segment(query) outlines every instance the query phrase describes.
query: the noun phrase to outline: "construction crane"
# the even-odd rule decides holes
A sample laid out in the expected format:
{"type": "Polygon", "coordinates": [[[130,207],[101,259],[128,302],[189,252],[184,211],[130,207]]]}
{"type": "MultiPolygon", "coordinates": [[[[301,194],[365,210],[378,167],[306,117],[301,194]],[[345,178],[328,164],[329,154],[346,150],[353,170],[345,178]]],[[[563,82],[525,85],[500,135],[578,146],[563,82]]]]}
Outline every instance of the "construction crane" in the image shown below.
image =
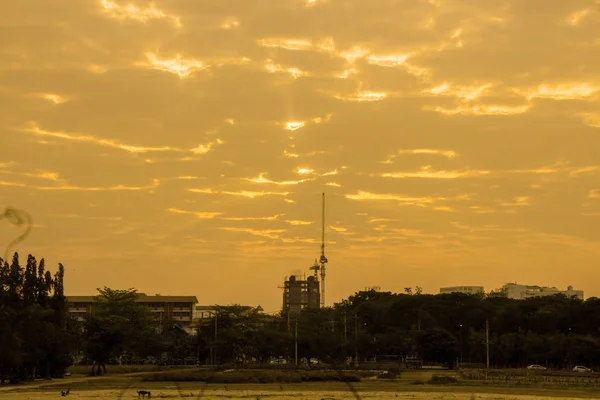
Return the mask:
{"type": "Polygon", "coordinates": [[[314,276],[317,281],[319,280],[319,277],[318,272],[320,269],[320,265],[317,258],[316,257],[314,263],[309,269],[314,271],[314,276]]]}
{"type": "Polygon", "coordinates": [[[320,298],[321,308],[325,308],[325,287],[326,267],[326,263],[328,263],[328,259],[325,256],[325,193],[322,193],[322,234],[321,251],[321,255],[319,260],[320,264],[320,268],[321,282],[320,281],[321,289],[321,294],[320,298]]]}

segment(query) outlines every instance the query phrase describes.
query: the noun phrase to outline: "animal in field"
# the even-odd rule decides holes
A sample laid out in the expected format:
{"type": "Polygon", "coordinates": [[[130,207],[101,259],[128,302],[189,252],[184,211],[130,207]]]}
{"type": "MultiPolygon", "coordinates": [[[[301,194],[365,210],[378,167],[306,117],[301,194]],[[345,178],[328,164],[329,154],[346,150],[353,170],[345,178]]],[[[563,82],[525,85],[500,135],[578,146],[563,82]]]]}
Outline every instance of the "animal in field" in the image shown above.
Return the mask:
{"type": "Polygon", "coordinates": [[[141,390],[136,392],[138,393],[138,398],[145,398],[146,394],[149,400],[151,397],[151,393],[150,391],[141,390]]]}
{"type": "Polygon", "coordinates": [[[70,392],[70,388],[65,391],[61,391],[61,396],[63,396],[63,397],[68,395],[70,392]]]}

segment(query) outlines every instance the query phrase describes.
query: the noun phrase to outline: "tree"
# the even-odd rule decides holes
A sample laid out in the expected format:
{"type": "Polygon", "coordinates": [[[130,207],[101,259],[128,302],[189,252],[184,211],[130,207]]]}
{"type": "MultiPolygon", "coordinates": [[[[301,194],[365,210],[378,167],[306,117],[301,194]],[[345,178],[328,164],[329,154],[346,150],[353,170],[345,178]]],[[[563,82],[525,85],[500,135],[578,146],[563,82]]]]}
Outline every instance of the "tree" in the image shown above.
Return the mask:
{"type": "Polygon", "coordinates": [[[120,358],[127,354],[134,355],[146,352],[148,342],[158,343],[159,339],[156,330],[156,320],[148,308],[136,302],[138,292],[134,289],[122,290],[115,290],[106,287],[98,290],[99,294],[96,298],[97,302],[92,312],[85,321],[84,336],[86,343],[86,353],[93,360],[92,375],[99,375],[106,372],[106,364],[113,358],[120,358]]]}
{"type": "Polygon", "coordinates": [[[458,342],[454,336],[447,331],[442,329],[433,329],[419,332],[418,341],[419,354],[423,360],[431,361],[445,364],[451,367],[458,356],[458,342]]]}
{"type": "MultiPolygon", "coordinates": [[[[25,270],[19,265],[19,254],[15,252],[11,265],[0,259],[0,380],[18,381],[32,379],[37,376],[50,377],[63,377],[65,368],[72,363],[69,356],[70,350],[69,329],[67,325],[69,319],[61,288],[53,286],[50,271],[44,271],[45,266],[42,261],[38,267],[35,257],[29,254],[25,270]],[[51,291],[53,298],[63,298],[63,306],[58,308],[52,307],[48,300],[51,291]]],[[[64,268],[59,264],[58,276],[64,276],[64,268]]]]}

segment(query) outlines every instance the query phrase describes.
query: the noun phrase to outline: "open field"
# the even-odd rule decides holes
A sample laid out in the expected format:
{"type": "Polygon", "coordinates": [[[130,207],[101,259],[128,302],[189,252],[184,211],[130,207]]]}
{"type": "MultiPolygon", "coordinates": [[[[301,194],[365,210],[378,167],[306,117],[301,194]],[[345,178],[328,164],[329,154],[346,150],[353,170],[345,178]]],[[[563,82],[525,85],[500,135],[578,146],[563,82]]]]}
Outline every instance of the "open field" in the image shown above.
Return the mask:
{"type": "MultiPolygon", "coordinates": [[[[68,378],[51,381],[38,381],[25,385],[0,387],[0,400],[36,400],[61,398],[60,391],[71,388],[71,394],[65,399],[100,399],[113,400],[137,398],[137,390],[152,390],[152,398],[161,399],[290,399],[296,400],[307,399],[376,399],[386,400],[397,399],[492,400],[576,399],[589,398],[598,398],[597,394],[600,390],[600,386],[576,387],[530,382],[519,383],[511,382],[462,380],[457,384],[442,385],[428,384],[434,375],[452,377],[459,377],[455,371],[417,371],[403,372],[401,379],[391,380],[380,380],[362,373],[362,381],[354,383],[327,382],[235,384],[221,383],[208,384],[204,382],[148,382],[143,380],[158,373],[154,371],[127,373],[123,367],[114,371],[111,375],[100,377],[73,376],[68,378]]],[[[180,368],[178,372],[184,374],[189,373],[189,368],[180,368]]],[[[172,374],[175,370],[171,369],[164,374],[172,374]]]]}
{"type": "MultiPolygon", "coordinates": [[[[204,399],[208,400],[225,399],[288,399],[292,400],[311,399],[378,399],[385,400],[398,399],[491,400],[577,399],[588,398],[598,398],[596,388],[572,388],[544,386],[537,384],[503,384],[472,381],[464,381],[459,384],[443,385],[424,384],[434,375],[440,375],[440,371],[412,371],[403,373],[401,378],[396,380],[379,380],[372,378],[365,378],[357,383],[323,382],[246,384],[209,384],[201,382],[142,382],[143,378],[153,373],[144,372],[115,374],[102,377],[91,377],[75,376],[64,379],[51,381],[38,381],[25,385],[9,387],[0,387],[0,400],[43,400],[61,398],[60,391],[71,388],[71,394],[65,399],[101,399],[112,400],[137,398],[136,390],[152,390],[152,398],[175,399],[204,399]]],[[[457,376],[455,372],[448,371],[441,374],[451,376],[457,376]]]]}

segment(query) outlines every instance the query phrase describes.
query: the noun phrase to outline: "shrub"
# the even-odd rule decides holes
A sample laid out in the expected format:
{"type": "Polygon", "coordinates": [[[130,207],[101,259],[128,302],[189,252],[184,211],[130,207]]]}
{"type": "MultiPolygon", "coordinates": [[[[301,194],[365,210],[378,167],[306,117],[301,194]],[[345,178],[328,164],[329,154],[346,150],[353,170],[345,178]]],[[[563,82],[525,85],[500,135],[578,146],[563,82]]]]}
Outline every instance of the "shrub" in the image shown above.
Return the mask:
{"type": "Polygon", "coordinates": [[[444,375],[433,375],[431,379],[429,381],[430,384],[449,384],[458,383],[458,379],[452,376],[444,375]]]}
{"type": "Polygon", "coordinates": [[[360,378],[357,374],[331,371],[280,371],[262,370],[222,372],[199,371],[184,371],[156,373],[149,374],[142,378],[142,381],[149,382],[184,382],[189,381],[213,383],[225,384],[244,383],[289,383],[312,382],[360,382],[360,378]]]}

